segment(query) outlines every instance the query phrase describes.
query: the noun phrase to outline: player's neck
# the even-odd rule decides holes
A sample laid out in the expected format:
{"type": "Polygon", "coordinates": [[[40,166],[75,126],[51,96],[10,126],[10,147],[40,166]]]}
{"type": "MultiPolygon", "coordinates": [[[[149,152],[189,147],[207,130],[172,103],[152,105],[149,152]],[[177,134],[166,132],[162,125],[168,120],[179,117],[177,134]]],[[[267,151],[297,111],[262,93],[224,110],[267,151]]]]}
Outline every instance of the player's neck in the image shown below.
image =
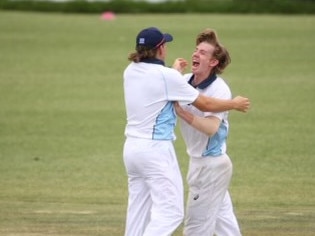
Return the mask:
{"type": "Polygon", "coordinates": [[[193,85],[196,86],[200,84],[200,83],[208,78],[209,74],[194,74],[193,85]]]}

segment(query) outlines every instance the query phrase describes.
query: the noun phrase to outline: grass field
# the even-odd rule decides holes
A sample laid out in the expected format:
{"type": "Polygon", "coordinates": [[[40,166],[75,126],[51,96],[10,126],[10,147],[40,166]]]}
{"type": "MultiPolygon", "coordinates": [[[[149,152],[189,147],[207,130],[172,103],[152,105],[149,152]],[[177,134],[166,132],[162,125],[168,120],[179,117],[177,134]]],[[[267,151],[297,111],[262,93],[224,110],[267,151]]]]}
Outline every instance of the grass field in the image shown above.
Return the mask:
{"type": "MultiPolygon", "coordinates": [[[[197,33],[207,27],[215,28],[225,46],[229,48],[232,58],[232,63],[223,75],[236,95],[241,94],[250,97],[252,104],[251,111],[247,114],[231,112],[230,119],[231,127],[228,152],[234,162],[234,174],[231,186],[231,192],[236,212],[244,236],[309,236],[315,233],[315,124],[315,80],[314,76],[315,60],[315,16],[238,15],[118,15],[115,21],[102,21],[99,15],[71,15],[9,12],[1,11],[0,16],[0,228],[0,236],[78,235],[93,236],[123,236],[127,194],[127,180],[122,160],[122,147],[124,140],[125,117],[122,88],[122,71],[128,63],[127,56],[134,48],[135,35],[141,28],[154,25],[173,34],[176,40],[169,45],[168,65],[178,56],[189,59],[194,48],[194,39],[197,33]]],[[[178,132],[178,139],[175,144],[183,175],[185,178],[188,160],[182,140],[178,132]]],[[[174,235],[181,236],[181,227],[174,235]]]]}

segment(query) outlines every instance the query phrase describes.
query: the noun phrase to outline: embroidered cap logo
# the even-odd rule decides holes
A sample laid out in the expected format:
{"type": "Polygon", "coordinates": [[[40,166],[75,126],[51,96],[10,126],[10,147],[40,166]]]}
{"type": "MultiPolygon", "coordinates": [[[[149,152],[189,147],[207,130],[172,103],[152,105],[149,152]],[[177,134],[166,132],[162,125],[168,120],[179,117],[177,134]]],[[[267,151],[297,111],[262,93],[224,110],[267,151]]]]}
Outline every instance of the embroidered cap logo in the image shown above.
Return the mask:
{"type": "Polygon", "coordinates": [[[138,44],[145,44],[145,38],[139,38],[139,40],[138,44]]]}

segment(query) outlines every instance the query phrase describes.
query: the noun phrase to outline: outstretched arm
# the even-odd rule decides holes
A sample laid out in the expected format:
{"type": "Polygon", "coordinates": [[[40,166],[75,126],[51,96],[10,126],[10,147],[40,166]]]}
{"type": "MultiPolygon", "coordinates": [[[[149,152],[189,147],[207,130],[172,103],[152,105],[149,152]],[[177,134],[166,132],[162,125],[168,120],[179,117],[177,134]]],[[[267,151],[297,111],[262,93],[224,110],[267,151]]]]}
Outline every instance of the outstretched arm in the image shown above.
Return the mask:
{"type": "Polygon", "coordinates": [[[192,104],[200,110],[203,111],[220,112],[230,110],[235,110],[243,112],[247,112],[250,106],[250,102],[249,99],[241,96],[238,96],[230,100],[219,99],[205,96],[200,94],[197,98],[192,104]]]}

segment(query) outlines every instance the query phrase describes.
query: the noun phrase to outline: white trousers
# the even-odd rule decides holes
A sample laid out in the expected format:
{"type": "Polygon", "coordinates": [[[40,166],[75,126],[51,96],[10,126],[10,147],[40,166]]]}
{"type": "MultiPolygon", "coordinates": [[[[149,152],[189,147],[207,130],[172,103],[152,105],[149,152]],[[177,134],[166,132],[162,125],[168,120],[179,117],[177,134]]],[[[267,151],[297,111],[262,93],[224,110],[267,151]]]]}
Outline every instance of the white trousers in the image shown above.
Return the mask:
{"type": "Polygon", "coordinates": [[[239,236],[241,235],[238,223],[234,213],[231,199],[229,194],[228,189],[232,175],[232,164],[230,159],[226,154],[218,157],[209,157],[200,159],[194,158],[190,158],[189,170],[188,173],[187,178],[189,189],[184,229],[184,236],[213,236],[214,234],[218,236],[239,236]]]}
{"type": "Polygon", "coordinates": [[[181,174],[172,141],[159,141],[131,138],[127,138],[124,147],[124,161],[128,177],[128,192],[129,190],[127,217],[126,222],[125,236],[170,236],[182,222],[184,213],[183,192],[183,184],[181,174]]]}

